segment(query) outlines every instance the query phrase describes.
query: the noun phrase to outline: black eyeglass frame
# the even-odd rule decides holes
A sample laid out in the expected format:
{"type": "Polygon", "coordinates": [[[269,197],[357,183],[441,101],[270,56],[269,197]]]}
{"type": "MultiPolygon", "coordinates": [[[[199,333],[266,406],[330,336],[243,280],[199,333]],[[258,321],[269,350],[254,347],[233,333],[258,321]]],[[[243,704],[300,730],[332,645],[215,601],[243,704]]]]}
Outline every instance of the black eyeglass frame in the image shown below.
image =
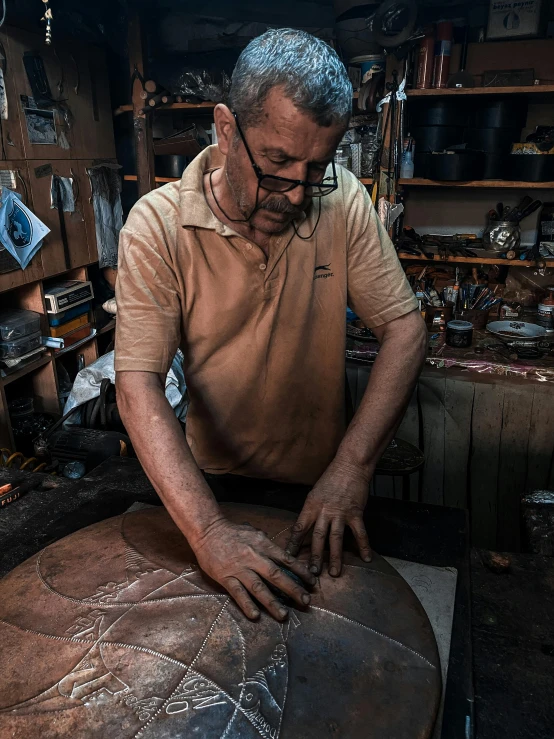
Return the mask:
{"type": "Polygon", "coordinates": [[[257,178],[259,187],[269,192],[289,192],[298,186],[302,186],[307,189],[314,190],[320,189],[319,193],[314,191],[309,193],[310,197],[321,198],[330,194],[338,189],[338,181],[334,159],[331,162],[333,175],[331,182],[324,184],[325,180],[330,178],[324,178],[317,183],[265,174],[261,169],[254,159],[238,120],[237,115],[234,111],[233,114],[238,131],[257,178]],[[290,187],[285,189],[275,190],[263,186],[262,181],[265,179],[276,180],[276,181],[289,183],[290,187]],[[321,192],[322,188],[327,191],[321,192]]]}

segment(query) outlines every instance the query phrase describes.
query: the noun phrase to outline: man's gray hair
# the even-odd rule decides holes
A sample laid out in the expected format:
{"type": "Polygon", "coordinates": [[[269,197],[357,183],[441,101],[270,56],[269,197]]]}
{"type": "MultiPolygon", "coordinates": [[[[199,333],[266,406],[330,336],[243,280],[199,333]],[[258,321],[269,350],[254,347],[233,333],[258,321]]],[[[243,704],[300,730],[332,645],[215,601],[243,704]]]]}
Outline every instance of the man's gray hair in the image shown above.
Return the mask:
{"type": "Polygon", "coordinates": [[[339,123],[347,124],[352,111],[352,87],[345,68],[335,51],[323,41],[301,30],[285,28],[268,31],[251,41],[241,54],[234,69],[229,97],[230,107],[236,114],[242,127],[256,126],[261,119],[264,103],[271,89],[282,85],[286,97],[290,98],[299,109],[306,112],[321,126],[328,126],[339,123]]]}

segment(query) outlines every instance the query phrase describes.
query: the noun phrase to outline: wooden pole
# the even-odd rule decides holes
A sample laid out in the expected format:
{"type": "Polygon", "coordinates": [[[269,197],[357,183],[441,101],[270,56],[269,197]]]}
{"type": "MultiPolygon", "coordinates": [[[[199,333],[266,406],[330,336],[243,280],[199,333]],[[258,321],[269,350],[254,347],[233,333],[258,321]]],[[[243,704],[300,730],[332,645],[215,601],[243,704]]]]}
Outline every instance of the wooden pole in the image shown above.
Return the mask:
{"type": "MultiPolygon", "coordinates": [[[[151,118],[143,112],[144,100],[141,96],[143,89],[140,79],[134,78],[132,92],[133,118],[133,126],[137,175],[138,194],[140,198],[155,187],[154,178],[154,159],[152,133],[151,118]]],[[[128,39],[130,70],[131,76],[136,72],[144,78],[144,65],[143,42],[139,15],[134,13],[129,22],[128,39]]]]}

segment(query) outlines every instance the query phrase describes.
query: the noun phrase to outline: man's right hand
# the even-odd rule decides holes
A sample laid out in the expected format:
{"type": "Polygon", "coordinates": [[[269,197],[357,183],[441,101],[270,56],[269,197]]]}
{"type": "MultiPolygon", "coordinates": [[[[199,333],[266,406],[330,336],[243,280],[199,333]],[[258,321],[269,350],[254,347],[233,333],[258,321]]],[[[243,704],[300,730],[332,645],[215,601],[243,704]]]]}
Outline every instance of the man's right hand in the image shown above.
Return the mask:
{"type": "Polygon", "coordinates": [[[286,552],[268,538],[265,533],[247,524],[239,525],[222,518],[209,525],[201,537],[191,543],[199,564],[203,571],[227,590],[248,618],[255,619],[259,617],[260,611],[250,595],[266,608],[271,615],[278,620],[284,620],[289,612],[268,587],[264,580],[270,583],[303,607],[310,603],[310,595],[306,590],[282,571],[281,566],[286,568],[310,585],[315,585],[316,579],[305,564],[286,552]]]}

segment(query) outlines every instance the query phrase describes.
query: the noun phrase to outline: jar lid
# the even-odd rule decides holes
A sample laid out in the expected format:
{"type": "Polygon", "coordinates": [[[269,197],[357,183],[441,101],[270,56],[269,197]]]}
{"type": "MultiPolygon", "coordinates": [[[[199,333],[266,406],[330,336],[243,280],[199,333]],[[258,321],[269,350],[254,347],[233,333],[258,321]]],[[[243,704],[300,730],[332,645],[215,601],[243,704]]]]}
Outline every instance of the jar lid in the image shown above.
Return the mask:
{"type": "Polygon", "coordinates": [[[471,322],[459,320],[452,320],[447,323],[447,327],[455,330],[462,331],[468,331],[473,329],[473,326],[471,322]]]}

